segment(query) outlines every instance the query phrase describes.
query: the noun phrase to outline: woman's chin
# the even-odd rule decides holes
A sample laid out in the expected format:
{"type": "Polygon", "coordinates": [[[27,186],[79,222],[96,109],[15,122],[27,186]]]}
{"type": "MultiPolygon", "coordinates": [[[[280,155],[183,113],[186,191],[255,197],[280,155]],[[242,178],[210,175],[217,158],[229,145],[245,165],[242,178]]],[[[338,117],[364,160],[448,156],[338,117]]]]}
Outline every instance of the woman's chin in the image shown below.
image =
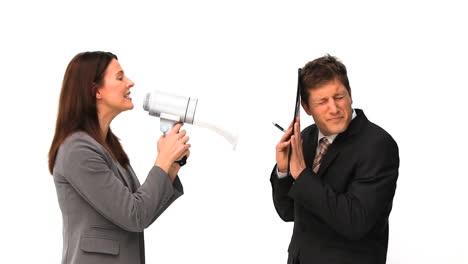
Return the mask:
{"type": "Polygon", "coordinates": [[[125,111],[128,110],[132,110],[134,108],[134,104],[130,102],[131,103],[127,105],[125,111]]]}

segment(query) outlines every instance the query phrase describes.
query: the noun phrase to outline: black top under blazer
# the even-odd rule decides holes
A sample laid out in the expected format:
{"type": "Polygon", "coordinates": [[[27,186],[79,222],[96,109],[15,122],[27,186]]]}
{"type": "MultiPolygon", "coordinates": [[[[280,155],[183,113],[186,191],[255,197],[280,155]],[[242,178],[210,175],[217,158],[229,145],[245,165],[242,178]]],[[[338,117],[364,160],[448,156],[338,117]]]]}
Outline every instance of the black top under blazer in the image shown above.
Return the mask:
{"type": "Polygon", "coordinates": [[[290,176],[279,179],[274,167],[270,180],[272,185],[274,205],[280,217],[285,221],[294,221],[294,229],[289,248],[289,263],[324,263],[328,264],[341,263],[378,264],[386,262],[389,229],[388,220],[396,187],[399,164],[398,146],[391,136],[384,130],[367,119],[362,110],[355,109],[357,115],[351,122],[347,130],[339,134],[328,148],[317,173],[312,172],[312,164],[316,153],[318,132],[317,126],[313,124],[302,131],[304,158],[307,168],[302,171],[296,181],[290,176]]]}

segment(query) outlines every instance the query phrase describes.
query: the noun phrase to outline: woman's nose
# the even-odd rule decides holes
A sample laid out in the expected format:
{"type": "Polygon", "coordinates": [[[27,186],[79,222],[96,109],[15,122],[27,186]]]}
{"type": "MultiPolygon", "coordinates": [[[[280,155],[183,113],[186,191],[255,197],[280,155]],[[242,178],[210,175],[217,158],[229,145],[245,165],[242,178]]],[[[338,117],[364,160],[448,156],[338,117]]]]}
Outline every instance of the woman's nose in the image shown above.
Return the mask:
{"type": "Polygon", "coordinates": [[[128,87],[130,88],[134,86],[134,82],[132,80],[128,79],[128,84],[129,82],[128,87]]]}

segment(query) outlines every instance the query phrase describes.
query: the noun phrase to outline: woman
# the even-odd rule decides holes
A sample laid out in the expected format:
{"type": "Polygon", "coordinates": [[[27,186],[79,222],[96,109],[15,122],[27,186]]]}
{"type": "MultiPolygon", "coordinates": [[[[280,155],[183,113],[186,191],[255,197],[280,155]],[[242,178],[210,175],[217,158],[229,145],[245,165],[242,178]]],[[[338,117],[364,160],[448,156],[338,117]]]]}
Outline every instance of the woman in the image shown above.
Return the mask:
{"type": "Polygon", "coordinates": [[[135,84],[126,77],[115,55],[108,52],[84,52],[75,56],[67,67],[62,86],[55,134],[49,153],[49,170],[53,176],[63,217],[63,252],[62,263],[145,263],[143,230],[147,227],[176,199],[183,194],[183,188],[177,174],[181,166],[174,161],[189,155],[188,137],[185,130],[178,131],[182,125],[178,124],[165,136],[161,137],[158,142],[158,156],[144,183],[140,184],[120,143],[109,127],[112,120],[120,113],[134,108],[129,90],[135,84]]]}

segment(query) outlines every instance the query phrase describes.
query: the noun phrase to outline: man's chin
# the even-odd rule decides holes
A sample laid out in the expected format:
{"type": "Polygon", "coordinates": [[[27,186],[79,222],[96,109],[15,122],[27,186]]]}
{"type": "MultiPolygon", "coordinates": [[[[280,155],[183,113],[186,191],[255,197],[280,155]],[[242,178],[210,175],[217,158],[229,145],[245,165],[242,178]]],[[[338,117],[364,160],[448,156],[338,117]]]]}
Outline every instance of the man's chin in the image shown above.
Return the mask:
{"type": "Polygon", "coordinates": [[[330,127],[327,131],[329,135],[332,135],[341,133],[345,131],[346,129],[346,127],[344,126],[335,127],[337,126],[333,127],[330,127]]]}

